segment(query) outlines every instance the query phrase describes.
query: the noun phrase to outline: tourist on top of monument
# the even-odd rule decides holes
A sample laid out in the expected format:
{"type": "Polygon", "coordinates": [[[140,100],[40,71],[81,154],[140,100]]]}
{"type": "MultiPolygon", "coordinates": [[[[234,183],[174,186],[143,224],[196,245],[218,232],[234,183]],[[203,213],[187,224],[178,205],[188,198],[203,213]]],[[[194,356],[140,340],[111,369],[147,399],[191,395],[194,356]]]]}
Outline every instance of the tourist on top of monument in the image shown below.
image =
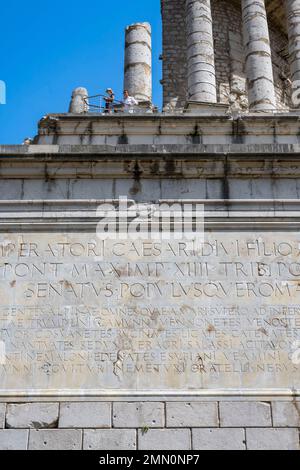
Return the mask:
{"type": "Polygon", "coordinates": [[[134,97],[130,96],[128,90],[125,89],[123,93],[124,98],[123,103],[124,107],[124,111],[129,111],[134,106],[138,105],[138,102],[134,97]]]}
{"type": "Polygon", "coordinates": [[[113,103],[115,99],[115,96],[113,91],[111,88],[107,88],[106,90],[107,96],[104,97],[105,103],[105,112],[108,113],[112,111],[113,107],[113,103]]]}

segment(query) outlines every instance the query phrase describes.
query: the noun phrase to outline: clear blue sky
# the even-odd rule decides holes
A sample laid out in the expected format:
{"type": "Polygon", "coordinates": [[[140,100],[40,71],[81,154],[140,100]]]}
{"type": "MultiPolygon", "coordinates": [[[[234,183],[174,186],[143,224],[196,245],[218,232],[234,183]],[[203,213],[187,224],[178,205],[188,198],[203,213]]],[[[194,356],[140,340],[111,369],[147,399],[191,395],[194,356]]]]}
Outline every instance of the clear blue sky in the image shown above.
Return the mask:
{"type": "Polygon", "coordinates": [[[0,144],[19,144],[26,136],[33,137],[36,133],[37,121],[47,113],[67,111],[72,90],[78,86],[86,86],[91,95],[102,91],[110,85],[120,95],[123,85],[124,39],[124,26],[135,22],[146,21],[151,23],[153,31],[153,101],[160,106],[162,90],[159,81],[161,77],[161,63],[158,59],[161,52],[161,31],[160,0],[91,0],[87,1],[55,0],[43,2],[35,0],[19,1],[21,0],[1,2],[0,54],[0,80],[6,81],[7,91],[7,105],[0,105],[0,144]]]}

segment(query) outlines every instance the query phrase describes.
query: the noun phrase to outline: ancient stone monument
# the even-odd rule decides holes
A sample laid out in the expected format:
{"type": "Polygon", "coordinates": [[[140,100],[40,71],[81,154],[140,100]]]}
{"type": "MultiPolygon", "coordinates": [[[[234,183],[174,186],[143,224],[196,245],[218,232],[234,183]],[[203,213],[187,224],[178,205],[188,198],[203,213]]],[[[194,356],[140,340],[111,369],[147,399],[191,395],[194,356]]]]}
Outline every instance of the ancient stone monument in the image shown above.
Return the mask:
{"type": "Polygon", "coordinates": [[[300,0],[162,0],[163,39],[163,112],[153,111],[151,73],[151,27],[143,22],[126,28],[125,85],[141,104],[128,113],[120,109],[106,115],[90,109],[86,89],[80,86],[73,92],[69,113],[50,114],[41,120],[32,146],[0,146],[0,337],[1,343],[0,396],[0,447],[98,449],[298,449],[300,420],[300,255],[300,170],[299,115],[300,0]],[[135,239],[118,232],[124,221],[113,226],[115,214],[125,202],[131,211],[130,220],[144,224],[158,207],[175,207],[170,225],[166,229],[158,219],[155,234],[139,233],[135,239]],[[202,209],[204,231],[197,229],[193,239],[171,238],[183,212],[187,207],[192,227],[195,222],[194,207],[202,209]],[[110,231],[98,233],[107,212],[110,231]]]}

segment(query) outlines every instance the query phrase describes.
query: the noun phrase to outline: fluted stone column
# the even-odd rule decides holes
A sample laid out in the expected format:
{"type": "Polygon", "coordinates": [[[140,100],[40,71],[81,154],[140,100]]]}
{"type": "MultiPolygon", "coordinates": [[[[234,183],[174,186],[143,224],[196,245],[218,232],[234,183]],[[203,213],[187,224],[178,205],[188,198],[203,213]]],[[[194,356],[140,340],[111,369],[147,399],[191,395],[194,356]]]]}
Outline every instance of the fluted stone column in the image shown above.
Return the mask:
{"type": "MultiPolygon", "coordinates": [[[[289,47],[290,61],[291,75],[292,85],[294,90],[300,89],[300,0],[287,0],[286,4],[287,6],[288,33],[289,37],[289,47]]],[[[294,103],[298,108],[300,105],[298,103],[294,103]]]]}
{"type": "Polygon", "coordinates": [[[243,24],[244,42],[246,58],[246,72],[248,85],[249,103],[250,111],[269,112],[276,110],[276,102],[271,53],[270,42],[267,18],[264,0],[242,0],[242,10],[243,24]]]}
{"type": "Polygon", "coordinates": [[[125,34],[125,65],[124,88],[128,90],[130,95],[141,101],[147,101],[152,102],[152,55],[151,32],[151,27],[149,23],[137,23],[127,27],[125,34]]]}
{"type": "Polygon", "coordinates": [[[212,23],[211,8],[210,0],[186,0],[187,44],[188,78],[188,99],[192,101],[213,103],[217,103],[216,83],[214,53],[214,47],[212,23]]]}

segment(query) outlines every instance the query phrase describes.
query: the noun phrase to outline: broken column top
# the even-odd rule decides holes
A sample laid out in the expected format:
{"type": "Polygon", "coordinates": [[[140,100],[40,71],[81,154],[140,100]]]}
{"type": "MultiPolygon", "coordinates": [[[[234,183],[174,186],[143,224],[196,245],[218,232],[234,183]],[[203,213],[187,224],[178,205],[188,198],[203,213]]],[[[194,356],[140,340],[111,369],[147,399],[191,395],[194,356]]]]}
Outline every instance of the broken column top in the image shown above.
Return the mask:
{"type": "Polygon", "coordinates": [[[139,27],[144,27],[150,34],[151,32],[151,24],[147,22],[137,22],[139,23],[134,23],[126,27],[126,31],[128,30],[135,29],[139,27]]]}

